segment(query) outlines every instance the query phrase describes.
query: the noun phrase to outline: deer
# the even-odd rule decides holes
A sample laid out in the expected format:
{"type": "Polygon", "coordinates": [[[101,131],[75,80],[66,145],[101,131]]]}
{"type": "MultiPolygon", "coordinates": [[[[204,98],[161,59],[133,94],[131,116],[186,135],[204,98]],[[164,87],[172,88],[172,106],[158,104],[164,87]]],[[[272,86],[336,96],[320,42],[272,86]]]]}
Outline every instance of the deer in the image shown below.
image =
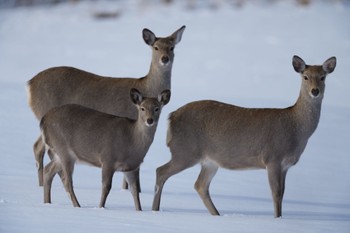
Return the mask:
{"type": "Polygon", "coordinates": [[[295,55],[292,62],[295,71],[300,74],[302,80],[300,94],[294,105],[286,108],[246,108],[212,100],[194,101],[183,106],[169,114],[167,136],[166,141],[171,153],[170,161],[156,169],[156,179],[154,199],[152,207],[153,211],[159,211],[162,189],[168,178],[180,172],[197,164],[201,164],[201,170],[194,187],[211,215],[220,215],[210,197],[209,186],[219,167],[227,169],[266,169],[274,206],[274,217],[278,218],[282,217],[282,200],[284,195],[286,174],[289,168],[297,163],[307,144],[308,140],[317,128],[320,117],[321,106],[324,95],[326,76],[334,71],[336,64],[336,57],[331,57],[321,65],[306,65],[302,59],[295,55]]]}
{"type": "MultiPolygon", "coordinates": [[[[156,97],[161,91],[171,88],[171,73],[174,60],[174,47],[180,42],[186,26],[184,25],[169,36],[165,37],[158,37],[150,30],[145,28],[142,33],[144,42],[152,48],[152,58],[149,72],[144,77],[138,78],[119,78],[105,77],[72,67],[52,67],[41,72],[28,81],[27,85],[28,101],[30,107],[39,121],[50,109],[67,104],[78,104],[103,112],[115,115],[136,119],[137,115],[137,110],[130,100],[128,91],[132,88],[136,88],[148,97],[156,97]]],[[[45,150],[40,135],[33,147],[38,174],[39,186],[43,186],[43,161],[45,150]]],[[[123,188],[127,189],[127,184],[124,179],[123,188]]],[[[140,192],[141,190],[138,178],[138,188],[140,192]]],[[[52,157],[52,153],[48,152],[49,156],[52,157]]]]}
{"type": "Polygon", "coordinates": [[[137,120],[113,115],[102,112],[76,104],[69,104],[53,108],[46,113],[40,122],[41,136],[46,149],[51,151],[53,158],[44,168],[44,203],[51,203],[51,187],[54,176],[60,171],[62,174],[62,182],[71,199],[72,203],[74,207],[81,207],[73,190],[73,182],[72,178],[74,167],[76,162],[83,162],[90,165],[102,168],[102,193],[99,207],[104,208],[107,197],[111,189],[113,174],[117,171],[123,172],[127,181],[130,185],[130,191],[133,197],[136,211],[142,211],[139,197],[139,193],[137,189],[137,177],[134,171],[139,168],[149,148],[153,141],[162,107],[168,103],[170,99],[170,90],[165,90],[155,98],[144,97],[137,89],[133,88],[130,91],[130,98],[133,104],[137,107],[138,113],[137,120]]]}

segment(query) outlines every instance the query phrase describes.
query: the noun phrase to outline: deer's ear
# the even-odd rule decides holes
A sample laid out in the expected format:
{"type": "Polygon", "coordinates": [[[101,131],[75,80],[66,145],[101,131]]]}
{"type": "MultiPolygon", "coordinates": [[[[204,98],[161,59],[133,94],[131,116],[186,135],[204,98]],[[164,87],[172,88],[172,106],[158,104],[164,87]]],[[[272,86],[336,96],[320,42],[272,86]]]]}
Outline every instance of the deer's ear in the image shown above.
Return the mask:
{"type": "Polygon", "coordinates": [[[182,35],[186,27],[184,24],[182,27],[173,33],[170,37],[172,37],[174,39],[174,43],[176,44],[180,42],[182,37],[182,35]]]}
{"type": "Polygon", "coordinates": [[[292,65],[293,63],[294,70],[298,73],[302,73],[305,69],[306,65],[304,61],[299,56],[295,55],[293,57],[292,65]]]}
{"type": "Polygon", "coordinates": [[[143,98],[141,94],[137,89],[133,88],[130,91],[130,95],[132,102],[136,105],[140,104],[141,103],[143,98]]]}
{"type": "Polygon", "coordinates": [[[149,46],[153,46],[153,45],[155,42],[157,38],[156,38],[155,34],[151,31],[149,29],[145,28],[144,30],[143,28],[143,38],[146,44],[151,45],[149,46]]]}
{"type": "Polygon", "coordinates": [[[165,90],[160,94],[158,96],[158,101],[163,105],[165,105],[169,103],[171,94],[170,90],[165,90]]]}
{"type": "Polygon", "coordinates": [[[328,73],[332,73],[334,70],[336,66],[336,57],[332,57],[328,59],[323,63],[322,67],[324,71],[328,73]]]}

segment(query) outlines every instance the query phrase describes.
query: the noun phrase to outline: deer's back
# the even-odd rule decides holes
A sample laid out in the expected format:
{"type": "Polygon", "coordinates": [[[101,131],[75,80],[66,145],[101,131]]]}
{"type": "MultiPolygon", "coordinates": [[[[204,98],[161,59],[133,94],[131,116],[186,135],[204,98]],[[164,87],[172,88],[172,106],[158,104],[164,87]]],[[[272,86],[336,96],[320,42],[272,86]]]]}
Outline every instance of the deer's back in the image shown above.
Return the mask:
{"type": "MultiPolygon", "coordinates": [[[[61,156],[68,156],[75,160],[84,161],[99,167],[106,160],[112,160],[115,151],[124,156],[125,152],[129,150],[125,144],[130,143],[133,139],[130,132],[130,128],[134,121],[130,119],[118,117],[81,106],[73,104],[69,104],[51,109],[42,119],[40,124],[43,132],[46,144],[52,148],[61,156]]],[[[123,161],[124,157],[120,156],[115,161],[123,161]]]]}
{"type": "Polygon", "coordinates": [[[245,108],[214,101],[199,101],[187,104],[171,114],[169,118],[169,125],[167,143],[171,150],[185,150],[191,150],[192,154],[196,154],[204,159],[209,156],[223,167],[234,168],[265,167],[267,160],[278,160],[282,154],[290,153],[293,157],[301,146],[304,150],[305,145],[300,145],[299,137],[296,123],[292,119],[288,109],[255,109],[245,108]]]}
{"type": "Polygon", "coordinates": [[[29,96],[29,103],[37,118],[40,120],[47,111],[55,107],[67,104],[78,104],[104,112],[115,115],[128,117],[136,119],[137,115],[137,111],[130,100],[129,93],[131,87],[137,87],[135,81],[139,79],[125,78],[114,78],[104,77],[91,73],[71,67],[55,67],[43,71],[38,74],[28,82],[29,96]]]}

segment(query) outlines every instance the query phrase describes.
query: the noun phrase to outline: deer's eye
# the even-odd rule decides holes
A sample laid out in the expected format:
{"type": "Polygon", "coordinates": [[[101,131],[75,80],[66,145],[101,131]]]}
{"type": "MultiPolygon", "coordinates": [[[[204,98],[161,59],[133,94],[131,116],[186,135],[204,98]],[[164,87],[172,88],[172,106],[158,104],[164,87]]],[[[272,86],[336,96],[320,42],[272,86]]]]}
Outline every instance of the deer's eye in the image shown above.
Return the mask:
{"type": "Polygon", "coordinates": [[[174,51],[174,47],[172,47],[171,46],[170,51],[174,51]]]}
{"type": "Polygon", "coordinates": [[[141,111],[145,111],[145,108],[143,107],[141,107],[141,111]]]}
{"type": "Polygon", "coordinates": [[[157,51],[160,49],[156,46],[154,46],[154,49],[157,51]]]}
{"type": "Polygon", "coordinates": [[[319,79],[322,81],[326,80],[325,79],[325,76],[323,76],[319,79]]]}
{"type": "Polygon", "coordinates": [[[303,76],[304,80],[308,80],[308,77],[305,75],[303,76]]]}
{"type": "Polygon", "coordinates": [[[154,111],[156,112],[160,111],[159,110],[158,106],[157,109],[156,107],[154,111]]]}

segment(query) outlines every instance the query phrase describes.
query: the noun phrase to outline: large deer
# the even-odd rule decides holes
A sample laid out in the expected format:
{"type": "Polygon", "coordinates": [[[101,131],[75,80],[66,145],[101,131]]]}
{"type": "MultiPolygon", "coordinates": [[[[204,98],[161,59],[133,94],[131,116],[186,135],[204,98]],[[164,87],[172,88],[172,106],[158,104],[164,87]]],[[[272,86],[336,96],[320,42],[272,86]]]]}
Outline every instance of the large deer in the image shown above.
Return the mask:
{"type": "Polygon", "coordinates": [[[53,178],[58,172],[62,172],[62,181],[71,198],[72,202],[75,207],[81,207],[74,193],[72,176],[75,162],[82,162],[102,168],[102,193],[99,207],[105,207],[106,200],[111,188],[113,175],[115,171],[123,171],[130,186],[130,190],[133,196],[136,210],[141,210],[139,195],[137,188],[137,176],[134,170],[138,169],[144,158],[150,146],[153,141],[162,107],[168,103],[170,99],[170,91],[166,90],[159,94],[158,98],[144,98],[139,91],[135,89],[131,89],[129,98],[136,106],[138,110],[138,116],[136,120],[112,115],[74,104],[65,105],[51,109],[42,119],[40,124],[43,142],[53,155],[52,160],[45,166],[44,173],[44,203],[51,203],[51,186],[53,178]]]}
{"type": "Polygon", "coordinates": [[[288,169],[297,163],[307,144],[308,140],[316,129],[319,121],[322,101],[325,89],[325,79],[328,73],[332,73],[336,66],[336,57],[331,57],[321,65],[309,66],[298,56],[294,56],[292,64],[296,72],[301,73],[302,83],[299,98],[293,106],[283,109],[268,109],[244,108],[211,100],[192,102],[182,107],[170,114],[167,138],[167,144],[170,149],[172,157],[170,161],[156,170],[156,180],[155,193],[152,210],[159,211],[161,195],[164,184],[169,177],[197,164],[201,163],[201,171],[195,184],[195,188],[211,215],[220,215],[213,203],[209,194],[209,185],[219,167],[230,169],[244,169],[248,168],[259,169],[266,169],[274,203],[274,217],[282,217],[282,202],[285,186],[285,180],[288,169]]]}
{"type": "MultiPolygon", "coordinates": [[[[141,78],[116,78],[104,77],[71,67],[56,67],[50,68],[39,73],[28,82],[28,100],[31,108],[38,120],[39,120],[52,108],[66,104],[79,104],[103,112],[115,115],[136,119],[137,115],[137,110],[130,100],[129,91],[132,88],[136,88],[142,92],[145,96],[152,97],[156,97],[163,90],[170,89],[171,85],[171,73],[174,60],[174,51],[175,45],[181,41],[185,26],[182,27],[169,36],[161,38],[156,37],[154,33],[148,29],[143,29],[143,38],[146,44],[152,47],[152,59],[149,71],[147,75],[141,78]]],[[[43,186],[43,159],[45,151],[40,135],[33,147],[38,171],[39,186],[43,186]]],[[[48,152],[51,158],[53,153],[48,152]]],[[[140,191],[139,179],[138,181],[139,191],[140,191]]],[[[125,181],[123,187],[127,187],[125,181]]]]}

